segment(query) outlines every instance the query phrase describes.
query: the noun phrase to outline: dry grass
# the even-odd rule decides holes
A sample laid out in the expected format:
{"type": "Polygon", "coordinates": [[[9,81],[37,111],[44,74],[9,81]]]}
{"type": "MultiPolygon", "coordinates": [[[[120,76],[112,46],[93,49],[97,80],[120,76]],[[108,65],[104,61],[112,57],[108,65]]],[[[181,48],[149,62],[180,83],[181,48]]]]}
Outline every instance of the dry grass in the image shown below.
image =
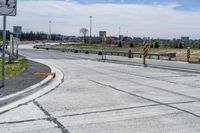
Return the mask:
{"type": "MultiPolygon", "coordinates": [[[[187,61],[187,49],[182,49],[166,48],[161,48],[157,49],[153,48],[150,48],[149,52],[152,53],[176,53],[177,55],[177,57],[172,59],[172,60],[183,61],[187,61]]],[[[89,49],[103,49],[102,44],[85,44],[80,45],[57,45],[53,47],[60,48],[72,48],[89,49]]],[[[122,47],[122,48],[112,45],[112,46],[107,44],[107,45],[106,49],[112,51],[117,51],[128,52],[128,50],[132,50],[132,52],[142,52],[143,48],[143,47],[130,48],[126,47],[122,47]]],[[[200,57],[200,49],[191,49],[191,59],[189,60],[194,61],[199,61],[200,57]]],[[[160,58],[163,59],[165,58],[160,58]]]]}

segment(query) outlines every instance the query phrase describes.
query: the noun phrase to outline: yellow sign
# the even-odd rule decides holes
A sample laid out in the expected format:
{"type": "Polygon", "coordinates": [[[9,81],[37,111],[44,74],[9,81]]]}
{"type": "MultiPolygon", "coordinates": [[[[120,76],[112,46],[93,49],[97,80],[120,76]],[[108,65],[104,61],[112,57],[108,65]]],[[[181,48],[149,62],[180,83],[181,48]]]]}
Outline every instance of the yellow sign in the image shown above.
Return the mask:
{"type": "Polygon", "coordinates": [[[191,54],[190,47],[189,49],[188,47],[187,54],[187,58],[189,61],[191,54]]]}
{"type": "Polygon", "coordinates": [[[144,51],[144,57],[145,59],[148,55],[149,48],[149,44],[146,40],[144,43],[143,53],[144,51]]]}

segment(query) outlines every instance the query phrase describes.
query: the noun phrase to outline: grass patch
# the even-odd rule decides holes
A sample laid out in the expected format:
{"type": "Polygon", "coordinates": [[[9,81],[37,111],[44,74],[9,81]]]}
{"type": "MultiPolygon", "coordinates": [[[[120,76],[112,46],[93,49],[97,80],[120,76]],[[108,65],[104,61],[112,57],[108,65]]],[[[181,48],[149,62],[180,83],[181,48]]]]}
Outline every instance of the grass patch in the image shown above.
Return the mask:
{"type": "MultiPolygon", "coordinates": [[[[181,61],[187,61],[187,49],[164,48],[150,48],[149,51],[151,53],[176,53],[177,55],[177,57],[172,59],[172,60],[181,61]]],[[[62,45],[56,45],[52,47],[59,48],[70,48],[87,49],[94,49],[99,50],[103,49],[102,44],[89,44],[73,45],[64,45],[60,44],[62,45]]],[[[132,48],[126,47],[118,47],[115,45],[109,45],[108,43],[106,49],[110,51],[129,52],[128,51],[128,50],[132,50],[132,52],[143,52],[143,47],[136,47],[132,48]]],[[[191,61],[199,61],[200,57],[200,49],[191,49],[191,61]]],[[[164,57],[160,59],[168,59],[164,57]]]]}
{"type": "MultiPolygon", "coordinates": [[[[12,64],[5,63],[5,78],[8,79],[13,76],[16,75],[20,74],[22,72],[27,68],[27,64],[26,60],[21,60],[14,63],[10,63],[12,64]]],[[[0,79],[2,79],[2,74],[1,76],[2,70],[2,58],[0,58],[0,79]]],[[[8,58],[5,58],[5,62],[9,61],[8,60],[8,58]]]]}

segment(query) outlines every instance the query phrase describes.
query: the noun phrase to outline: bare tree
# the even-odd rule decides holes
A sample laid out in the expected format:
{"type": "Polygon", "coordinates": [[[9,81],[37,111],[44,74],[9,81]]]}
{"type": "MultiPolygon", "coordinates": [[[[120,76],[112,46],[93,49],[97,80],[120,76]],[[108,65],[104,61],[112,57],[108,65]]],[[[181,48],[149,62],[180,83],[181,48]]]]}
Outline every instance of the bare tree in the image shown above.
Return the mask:
{"type": "Polygon", "coordinates": [[[88,29],[85,28],[81,28],[80,31],[81,35],[82,33],[84,37],[84,41],[86,44],[86,36],[88,32],[88,29]]]}

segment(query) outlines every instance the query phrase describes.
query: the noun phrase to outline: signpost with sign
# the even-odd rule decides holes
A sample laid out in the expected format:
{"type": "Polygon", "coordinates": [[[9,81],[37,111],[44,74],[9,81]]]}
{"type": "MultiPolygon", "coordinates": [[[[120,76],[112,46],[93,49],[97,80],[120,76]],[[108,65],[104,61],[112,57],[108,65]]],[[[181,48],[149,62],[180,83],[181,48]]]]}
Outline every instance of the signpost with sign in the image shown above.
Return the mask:
{"type": "MultiPolygon", "coordinates": [[[[19,35],[21,35],[22,31],[22,27],[20,26],[13,26],[13,32],[16,36],[18,39],[19,35]]],[[[18,41],[17,43],[16,56],[17,59],[18,57],[18,41]]]]}
{"type": "Polygon", "coordinates": [[[99,34],[102,40],[102,45],[103,47],[102,52],[102,60],[106,60],[106,31],[100,31],[99,34]]]}
{"type": "Polygon", "coordinates": [[[6,16],[16,16],[17,4],[17,0],[0,0],[0,16],[3,16],[3,42],[1,50],[2,48],[2,80],[1,80],[2,82],[1,87],[4,87],[5,79],[4,71],[5,61],[5,53],[6,37],[6,16]]]}

